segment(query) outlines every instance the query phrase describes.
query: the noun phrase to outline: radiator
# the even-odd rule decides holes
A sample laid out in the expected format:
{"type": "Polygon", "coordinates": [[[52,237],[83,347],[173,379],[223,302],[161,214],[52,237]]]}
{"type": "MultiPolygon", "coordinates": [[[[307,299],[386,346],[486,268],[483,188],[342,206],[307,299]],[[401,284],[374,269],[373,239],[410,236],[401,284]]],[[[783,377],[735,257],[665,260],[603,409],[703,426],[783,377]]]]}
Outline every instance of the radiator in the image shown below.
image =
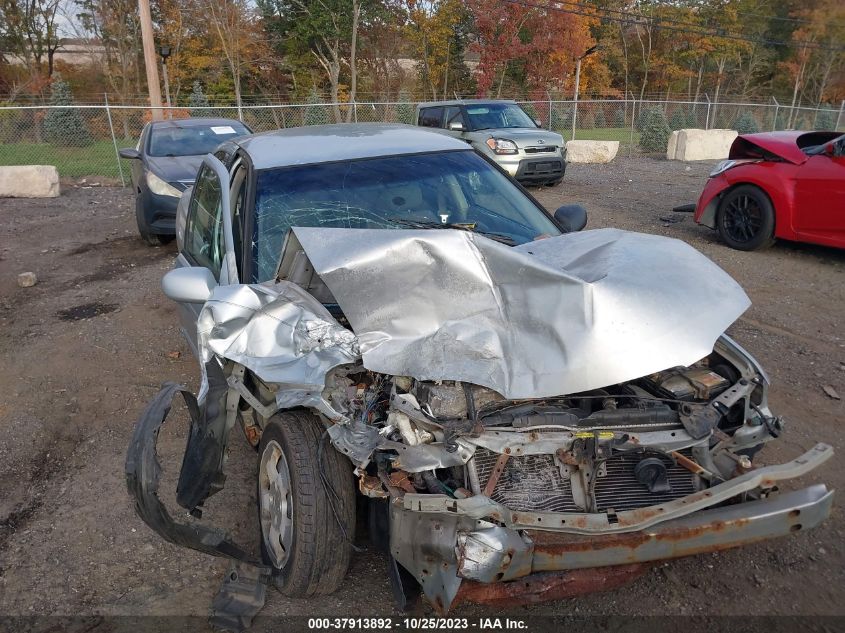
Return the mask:
{"type": "MultiPolygon", "coordinates": [[[[540,455],[512,456],[508,461],[491,496],[493,500],[515,511],[570,512],[584,511],[575,505],[569,480],[562,478],[551,454],[540,455]]],[[[597,479],[595,489],[598,511],[624,511],[667,502],[693,493],[696,489],[693,473],[680,466],[669,467],[667,474],[672,491],[664,493],[652,493],[636,480],[633,471],[635,466],[643,457],[639,455],[617,455],[607,460],[605,465],[606,475],[597,479]]],[[[474,458],[481,488],[485,488],[499,454],[480,447],[476,450],[474,458]]]]}

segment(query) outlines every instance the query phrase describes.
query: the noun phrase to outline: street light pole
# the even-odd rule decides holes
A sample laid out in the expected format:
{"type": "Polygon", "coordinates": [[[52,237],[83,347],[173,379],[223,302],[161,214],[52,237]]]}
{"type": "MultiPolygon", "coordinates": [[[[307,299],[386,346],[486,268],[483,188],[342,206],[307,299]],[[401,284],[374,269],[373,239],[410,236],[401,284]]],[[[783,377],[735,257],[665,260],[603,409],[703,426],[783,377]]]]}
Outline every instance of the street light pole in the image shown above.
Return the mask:
{"type": "Polygon", "coordinates": [[[167,60],[171,53],[171,48],[168,46],[160,46],[159,50],[162,60],[162,66],[166,103],[168,111],[168,118],[172,118],[171,101],[169,87],[169,80],[167,66],[167,60]]]}
{"type": "Polygon", "coordinates": [[[576,67],[575,86],[573,110],[572,123],[572,131],[571,136],[572,140],[575,140],[575,134],[577,115],[577,111],[580,83],[580,73],[582,60],[595,52],[598,45],[595,45],[590,48],[580,57],[576,60],[576,67]]]}
{"type": "Polygon", "coordinates": [[[162,107],[161,94],[157,69],[153,31],[149,0],[138,0],[140,24],[142,33],[142,41],[152,120],[162,120],[162,107]]]}

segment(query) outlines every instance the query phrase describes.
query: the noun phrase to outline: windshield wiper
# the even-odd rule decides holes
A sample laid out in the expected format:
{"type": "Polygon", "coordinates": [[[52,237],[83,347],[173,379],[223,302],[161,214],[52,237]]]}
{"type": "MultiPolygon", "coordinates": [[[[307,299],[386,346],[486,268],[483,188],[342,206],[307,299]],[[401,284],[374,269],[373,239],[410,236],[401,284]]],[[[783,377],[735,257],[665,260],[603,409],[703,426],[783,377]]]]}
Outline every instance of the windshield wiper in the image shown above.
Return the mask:
{"type": "Polygon", "coordinates": [[[514,246],[518,243],[511,236],[501,233],[479,230],[476,223],[445,223],[433,221],[417,220],[412,220],[400,218],[388,218],[388,221],[400,225],[414,228],[435,229],[454,229],[475,232],[510,246],[514,246]]]}

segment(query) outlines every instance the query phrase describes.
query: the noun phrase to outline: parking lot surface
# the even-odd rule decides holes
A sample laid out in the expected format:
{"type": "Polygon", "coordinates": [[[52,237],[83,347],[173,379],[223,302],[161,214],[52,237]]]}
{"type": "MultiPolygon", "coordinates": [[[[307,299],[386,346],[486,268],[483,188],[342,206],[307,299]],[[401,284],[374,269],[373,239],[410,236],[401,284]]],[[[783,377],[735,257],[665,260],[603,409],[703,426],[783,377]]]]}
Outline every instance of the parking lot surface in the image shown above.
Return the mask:
{"type": "MultiPolygon", "coordinates": [[[[0,534],[0,615],[206,615],[228,563],[165,543],[136,517],[125,489],[122,466],[133,424],[162,381],[176,380],[197,388],[198,366],[178,332],[175,307],[160,293],[159,282],[175,257],[175,246],[148,248],[137,235],[130,189],[66,185],[58,199],[0,201],[0,534]],[[39,281],[33,288],[18,288],[15,276],[23,271],[35,271],[39,281]]],[[[671,211],[672,206],[694,201],[713,165],[621,158],[608,165],[571,165],[561,186],[531,191],[549,209],[575,201],[588,207],[588,228],[614,227],[680,238],[700,249],[741,283],[754,304],[729,332],[758,358],[772,376],[771,408],[789,424],[783,437],[760,453],[759,463],[775,463],[793,458],[819,440],[832,444],[839,454],[811,476],[789,487],[819,482],[845,489],[844,403],[825,392],[845,396],[845,251],[785,243],[755,254],[733,251],[719,243],[714,233],[671,211]]],[[[657,566],[627,588],[608,593],[507,610],[512,614],[649,615],[672,614],[845,614],[845,529],[842,498],[835,500],[832,517],[817,530],[737,550],[685,559],[657,566]]],[[[362,529],[358,539],[364,551],[355,555],[344,587],[335,595],[299,601],[270,591],[263,614],[366,616],[395,614],[383,559],[362,529]]],[[[203,518],[230,529],[241,542],[257,545],[254,475],[256,457],[236,430],[232,436],[226,490],[208,500],[203,518]]],[[[176,405],[158,443],[166,477],[162,489],[173,492],[186,436],[187,413],[176,405]]],[[[465,604],[452,613],[459,616],[490,615],[490,609],[465,604]]]]}

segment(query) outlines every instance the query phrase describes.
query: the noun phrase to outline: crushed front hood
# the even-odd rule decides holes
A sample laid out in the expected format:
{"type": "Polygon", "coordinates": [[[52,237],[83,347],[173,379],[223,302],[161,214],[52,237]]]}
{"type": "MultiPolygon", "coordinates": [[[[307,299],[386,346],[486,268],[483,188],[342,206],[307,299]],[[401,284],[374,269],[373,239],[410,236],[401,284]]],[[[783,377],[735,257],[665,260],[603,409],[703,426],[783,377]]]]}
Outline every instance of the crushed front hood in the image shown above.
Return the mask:
{"type": "Polygon", "coordinates": [[[356,333],[365,368],[386,374],[412,376],[420,380],[458,380],[486,386],[511,399],[545,397],[588,390],[634,379],[672,366],[689,365],[710,353],[718,336],[750,306],[749,299],[737,283],[710,260],[680,240],[610,229],[593,230],[553,237],[512,248],[471,232],[456,230],[384,230],[295,227],[294,233],[317,273],[330,290],[356,333]]]}
{"type": "Polygon", "coordinates": [[[759,158],[763,152],[768,153],[793,164],[800,165],[807,161],[808,157],[797,145],[798,138],[807,133],[798,131],[779,131],[773,132],[740,135],[734,140],[729,151],[729,159],[736,159],[759,158]]]}

